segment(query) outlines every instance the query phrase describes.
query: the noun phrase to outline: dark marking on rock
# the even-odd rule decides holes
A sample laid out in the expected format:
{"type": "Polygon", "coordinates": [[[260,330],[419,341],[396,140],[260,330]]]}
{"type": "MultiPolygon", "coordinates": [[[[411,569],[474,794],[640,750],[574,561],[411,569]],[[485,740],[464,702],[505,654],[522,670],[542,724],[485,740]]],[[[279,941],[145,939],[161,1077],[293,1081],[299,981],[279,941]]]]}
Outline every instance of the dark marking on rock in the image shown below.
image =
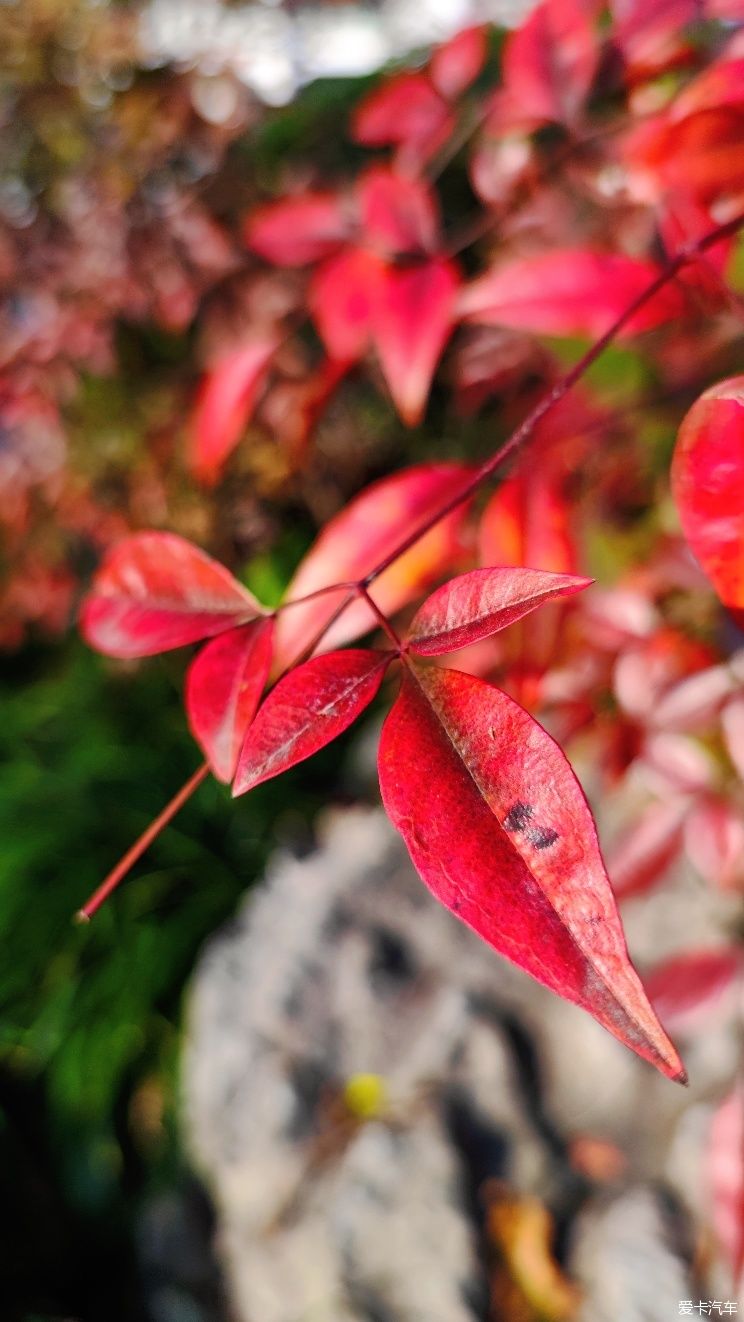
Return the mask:
{"type": "Polygon", "coordinates": [[[531,805],[518,801],[513,804],[503,822],[504,829],[511,832],[518,832],[523,830],[532,817],[534,811],[531,805]]]}
{"type": "Polygon", "coordinates": [[[551,828],[539,828],[537,827],[528,829],[526,836],[529,842],[538,850],[543,850],[548,848],[555,844],[559,837],[559,833],[555,830],[551,828]]]}

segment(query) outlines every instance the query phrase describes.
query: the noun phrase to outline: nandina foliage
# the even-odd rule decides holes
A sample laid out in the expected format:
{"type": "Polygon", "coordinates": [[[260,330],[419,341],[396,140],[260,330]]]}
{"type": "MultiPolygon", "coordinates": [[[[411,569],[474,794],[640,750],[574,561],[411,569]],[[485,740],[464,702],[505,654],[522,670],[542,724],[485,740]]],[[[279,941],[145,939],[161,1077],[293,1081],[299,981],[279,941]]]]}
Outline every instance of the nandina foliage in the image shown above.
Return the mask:
{"type": "MultiPolygon", "coordinates": [[[[543,0],[509,35],[474,26],[432,52],[427,62],[382,77],[349,108],[347,153],[326,150],[338,122],[297,162],[242,178],[226,148],[234,130],[200,133],[216,164],[215,213],[174,191],[157,215],[144,185],[124,211],[104,195],[100,211],[117,216],[127,257],[103,299],[91,298],[81,271],[109,268],[109,222],[70,242],[73,189],[60,189],[52,226],[25,233],[34,316],[18,317],[0,389],[0,424],[22,460],[10,466],[3,520],[20,569],[5,596],[6,640],[14,643],[30,619],[64,624],[83,559],[57,549],[77,539],[102,562],[81,612],[85,638],[108,656],[130,659],[199,642],[185,681],[187,720],[213,774],[239,794],[311,756],[379,699],[391,698],[378,759],[383,801],[427,887],[505,956],[581,1007],[670,1077],[682,1078],[682,1065],[650,1006],[683,1038],[711,1019],[741,979],[735,931],[717,949],[685,951],[639,980],[628,957],[613,895],[633,904],[683,860],[708,885],[734,892],[744,886],[744,665],[734,625],[742,608],[742,246],[737,234],[744,214],[744,60],[741,0],[543,0]],[[153,382],[146,413],[146,455],[115,513],[107,502],[110,469],[58,479],[74,387],[115,358],[115,326],[148,320],[161,332],[190,335],[183,378],[153,382]],[[248,572],[296,516],[318,536],[265,606],[193,538],[248,572]],[[590,810],[561,746],[590,767],[593,792],[609,819],[606,870],[590,810]],[[54,508],[58,536],[42,554],[31,549],[38,508],[54,508]],[[30,462],[31,437],[42,437],[45,461],[30,462]],[[37,334],[39,308],[59,309],[37,334]],[[670,442],[688,408],[670,470],[670,442]],[[65,231],[65,259],[53,246],[65,231]]],[[[737,1268],[741,1263],[740,1181],[728,1191],[718,1178],[720,1234],[737,1268]]],[[[715,1127],[717,1153],[740,1147],[741,1099],[736,1092],[715,1127]]],[[[178,125],[165,124],[162,140],[180,144],[178,125]]]]}

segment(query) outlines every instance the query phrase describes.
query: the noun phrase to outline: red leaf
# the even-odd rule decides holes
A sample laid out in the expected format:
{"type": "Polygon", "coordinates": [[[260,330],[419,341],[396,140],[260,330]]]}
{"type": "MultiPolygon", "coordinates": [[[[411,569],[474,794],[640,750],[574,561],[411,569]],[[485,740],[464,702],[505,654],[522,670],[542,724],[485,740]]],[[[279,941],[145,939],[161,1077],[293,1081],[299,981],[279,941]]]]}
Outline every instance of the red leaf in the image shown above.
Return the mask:
{"type": "Polygon", "coordinates": [[[255,714],[268,676],[272,658],[273,620],[269,618],[225,632],[202,648],[191,664],[187,674],[185,696],[186,710],[192,734],[204,752],[214,776],[225,782],[232,780],[245,733],[255,714]]]}
{"type": "Polygon", "coordinates": [[[435,248],[438,240],[439,218],[434,196],[422,181],[407,176],[385,166],[375,166],[366,172],[359,183],[359,200],[362,225],[366,241],[372,246],[390,254],[428,252],[435,248]]]}
{"type": "Polygon", "coordinates": [[[373,315],[372,332],[382,371],[399,414],[409,426],[417,425],[423,416],[434,371],[452,329],[455,298],[460,282],[458,271],[452,262],[444,259],[433,259],[427,262],[404,268],[390,267],[384,273],[373,315]]]}
{"type": "Polygon", "coordinates": [[[575,572],[577,560],[568,504],[563,494],[563,483],[552,474],[547,464],[536,471],[523,465],[517,472],[500,486],[488,502],[482,516],[479,532],[480,559],[483,564],[525,565],[561,574],[575,572]]]}
{"type": "Polygon", "coordinates": [[[616,845],[608,851],[607,869],[617,897],[623,899],[645,892],[661,880],[681,849],[683,824],[687,806],[686,801],[673,799],[668,802],[651,804],[634,825],[625,829],[616,845]]]}
{"type": "Polygon", "coordinates": [[[734,1282],[737,1288],[744,1268],[744,1134],[744,1088],[740,1082],[718,1108],[712,1120],[708,1150],[708,1182],[710,1190],[714,1225],[720,1243],[730,1263],[734,1276],[734,1282]]]}
{"type": "Polygon", "coordinates": [[[481,71],[487,55],[487,36],[485,26],[473,26],[456,33],[450,40],[439,46],[432,56],[429,66],[429,73],[433,84],[442,95],[451,101],[457,98],[475,81],[481,71]]]}
{"type": "Polygon", "coordinates": [[[361,249],[348,248],[331,258],[316,270],[311,280],[308,292],[308,305],[319,334],[331,358],[344,362],[354,362],[364,355],[369,344],[373,308],[384,271],[383,263],[376,255],[361,249]]]}
{"type": "Polygon", "coordinates": [[[309,192],[296,196],[290,196],[256,209],[247,218],[245,229],[245,243],[266,260],[281,266],[302,266],[316,261],[330,254],[344,241],[350,230],[349,221],[340,200],[335,194],[326,192],[309,192]]]}
{"type": "Polygon", "coordinates": [[[709,885],[725,889],[740,886],[744,877],[744,818],[740,809],[726,799],[712,796],[698,802],[688,817],[685,829],[685,848],[693,867],[709,885]]]}
{"type": "MultiPolygon", "coordinates": [[[[464,289],[458,301],[459,314],[469,320],[487,324],[500,324],[548,335],[576,335],[601,336],[624,310],[657,277],[658,269],[651,263],[623,255],[578,249],[566,249],[517,258],[493,269],[464,289]]],[[[648,330],[680,315],[685,306],[677,288],[666,286],[619,333],[623,337],[648,330]]]]}
{"type": "Polygon", "coordinates": [[[451,112],[446,102],[423,73],[407,72],[388,79],[370,93],[357,108],[352,122],[352,137],[367,147],[394,145],[404,149],[404,155],[408,164],[418,166],[428,159],[446,139],[453,125],[451,112]]]}
{"type": "Polygon", "coordinates": [[[704,393],[687,413],[679,432],[671,472],[672,489],[685,535],[695,555],[724,603],[733,608],[744,608],[744,399],[744,375],[720,382],[704,393]]]}
{"type": "Polygon", "coordinates": [[[574,123],[590,89],[598,65],[599,47],[585,5],[578,0],[544,0],[506,40],[503,57],[503,74],[504,90],[497,102],[496,120],[501,123],[535,125],[546,122],[574,123]]]}
{"type": "Polygon", "coordinates": [[[722,733],[728,755],[740,779],[744,780],[744,696],[739,695],[731,699],[724,708],[721,719],[722,733]]]}
{"type": "Polygon", "coordinates": [[[189,466],[202,482],[211,483],[215,481],[225,461],[237,444],[253,410],[271,358],[277,347],[274,340],[246,344],[226,355],[204,377],[193,419],[189,466]]]}
{"type": "Polygon", "coordinates": [[[667,66],[676,62],[684,48],[682,32],[684,26],[700,16],[700,0],[611,0],[613,23],[612,33],[614,41],[621,47],[625,59],[637,77],[650,76],[663,71],[667,66]]]}
{"type": "Polygon", "coordinates": [[[405,673],[401,692],[383,728],[379,759],[381,789],[386,810],[405,840],[418,871],[435,896],[499,951],[560,995],[584,1007],[612,1033],[672,1078],[684,1079],[682,1064],[654,1015],[628,957],[622,927],[601,858],[593,820],[578,782],[558,745],[522,708],[493,686],[460,672],[416,666],[405,673]]]}
{"type": "Polygon", "coordinates": [[[510,567],[478,569],[451,580],[435,591],[418,611],[410,627],[409,642],[412,650],[422,655],[435,655],[450,652],[477,642],[510,625],[547,601],[562,595],[571,595],[590,585],[590,579],[553,574],[531,569],[510,567]]]}
{"type": "Polygon", "coordinates": [[[115,657],[130,658],[155,654],[207,638],[262,615],[262,607],[224,567],[189,542],[171,533],[140,533],[124,539],[109,552],[96,575],[81,614],[81,628],[86,641],[95,649],[115,657]]]}
{"type": "MultiPolygon", "coordinates": [[[[287,590],[286,601],[292,601],[335,583],[359,580],[398,546],[406,530],[413,529],[442,507],[451,495],[469,479],[471,470],[460,464],[426,464],[403,470],[368,487],[328,523],[300,565],[287,590]]],[[[460,532],[467,510],[467,505],[440,521],[376,580],[373,591],[376,602],[387,615],[392,615],[450,568],[461,553],[460,532]]],[[[335,612],[344,590],[283,611],[277,620],[276,663],[281,669],[290,664],[335,612]]],[[[377,619],[364,601],[355,601],[331,627],[320,645],[326,650],[346,643],[376,627],[377,619]]]]}
{"type": "Polygon", "coordinates": [[[395,653],[353,649],[318,656],[288,672],[269,694],[248,731],[241,751],[233,791],[236,796],[277,775],[309,757],[347,729],[377,694],[386,670],[395,653]]]}
{"type": "Polygon", "coordinates": [[[744,152],[742,148],[742,127],[744,111],[740,105],[705,108],[678,120],[671,116],[661,116],[642,124],[626,138],[624,151],[631,169],[637,174],[636,191],[640,188],[649,200],[690,197],[701,204],[712,204],[722,195],[739,194],[744,186],[744,152]]]}
{"type": "Polygon", "coordinates": [[[304,377],[296,379],[287,378],[275,384],[262,405],[261,421],[290,453],[296,459],[302,452],[330,401],[349,371],[350,362],[330,358],[322,361],[316,369],[304,377]]]}
{"type": "Polygon", "coordinates": [[[652,970],[644,979],[646,992],[657,1014],[666,1027],[676,1032],[688,1031],[708,1015],[719,1009],[721,999],[730,990],[742,973],[742,952],[734,947],[721,947],[716,949],[688,951],[669,959],[652,970]]]}

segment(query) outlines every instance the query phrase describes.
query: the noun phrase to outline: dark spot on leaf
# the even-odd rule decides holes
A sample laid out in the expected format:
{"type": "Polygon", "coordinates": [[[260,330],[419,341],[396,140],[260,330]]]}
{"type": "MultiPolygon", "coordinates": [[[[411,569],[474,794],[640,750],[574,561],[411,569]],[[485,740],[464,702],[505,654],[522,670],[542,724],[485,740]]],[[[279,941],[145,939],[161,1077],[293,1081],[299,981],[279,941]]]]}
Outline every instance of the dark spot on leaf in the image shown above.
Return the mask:
{"type": "Polygon", "coordinates": [[[504,830],[517,832],[523,830],[533,815],[533,808],[528,804],[518,801],[510,808],[503,822],[504,830]]]}
{"type": "Polygon", "coordinates": [[[551,828],[532,828],[526,832],[528,841],[538,850],[543,850],[552,846],[559,839],[559,833],[555,830],[551,828]]]}

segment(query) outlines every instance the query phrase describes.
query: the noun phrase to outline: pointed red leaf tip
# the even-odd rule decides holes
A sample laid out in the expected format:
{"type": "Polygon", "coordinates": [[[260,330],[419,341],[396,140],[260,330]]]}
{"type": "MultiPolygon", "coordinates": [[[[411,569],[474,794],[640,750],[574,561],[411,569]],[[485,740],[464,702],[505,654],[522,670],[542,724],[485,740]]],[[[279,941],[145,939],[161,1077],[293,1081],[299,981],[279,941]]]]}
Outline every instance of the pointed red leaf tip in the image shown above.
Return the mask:
{"type": "Polygon", "coordinates": [[[123,540],[108,553],[96,575],[81,612],[81,631],[89,645],[108,655],[121,658],[141,657],[173,649],[214,635],[264,614],[261,605],[224,567],[186,540],[171,533],[148,532],[134,535],[123,540]]]}
{"type": "Polygon", "coordinates": [[[439,239],[439,213],[434,195],[423,182],[385,166],[374,166],[361,179],[358,192],[361,220],[365,241],[371,246],[390,254],[433,251],[439,239]]]}
{"type": "Polygon", "coordinates": [[[429,74],[434,87],[449,100],[455,100],[475,81],[482,69],[487,55],[487,34],[484,26],[473,26],[456,33],[451,39],[438,47],[432,56],[429,66],[429,74]]]}
{"type": "Polygon", "coordinates": [[[266,260],[278,266],[300,266],[312,263],[328,255],[341,245],[350,231],[350,223],[341,199],[331,192],[308,192],[295,196],[287,197],[258,208],[249,214],[246,221],[244,235],[247,246],[266,260]]]}
{"type": "Polygon", "coordinates": [[[524,568],[501,567],[478,569],[450,580],[434,592],[418,611],[410,627],[409,638],[410,649],[422,655],[438,655],[466,647],[508,626],[549,600],[578,592],[589,586],[593,580],[524,568]]]}
{"type": "Polygon", "coordinates": [[[546,122],[575,123],[591,87],[598,66],[599,48],[592,21],[594,7],[583,0],[544,0],[506,40],[503,56],[503,91],[497,94],[494,109],[494,123],[509,126],[533,127],[546,122]]]}
{"type": "Polygon", "coordinates": [[[388,267],[382,281],[373,314],[372,335],[383,373],[400,416],[410,426],[418,425],[423,416],[435,368],[453,328],[455,299],[461,281],[456,265],[446,259],[433,259],[411,267],[388,267]]]}
{"type": "Polygon", "coordinates": [[[494,686],[466,674],[419,663],[406,669],[400,694],[383,727],[379,756],[380,782],[385,809],[405,841],[418,872],[436,897],[501,953],[563,997],[583,1007],[620,1040],[673,1079],[685,1081],[682,1063],[654,1014],[628,956],[622,926],[601,857],[594,822],[582,791],[561,749],[525,710],[494,686]]]}
{"type": "Polygon", "coordinates": [[[354,362],[363,356],[369,347],[373,309],[385,269],[384,262],[375,254],[358,248],[348,248],[331,257],[314,271],[308,290],[308,303],[310,312],[319,334],[331,358],[341,362],[354,362]]]}
{"type": "MultiPolygon", "coordinates": [[[[400,471],[369,486],[327,524],[299,566],[286,592],[287,603],[339,582],[358,581],[395,550],[402,540],[402,530],[412,530],[429,520],[471,476],[473,469],[454,463],[420,465],[400,471]]],[[[470,506],[466,501],[463,505],[438,522],[379,576],[374,585],[375,602],[387,616],[393,615],[452,567],[462,555],[462,527],[470,506]]],[[[285,669],[332,617],[347,591],[343,589],[281,612],[276,623],[276,669],[285,669]]],[[[321,644],[324,651],[342,645],[377,627],[377,619],[366,602],[357,599],[329,629],[321,644]]]]}
{"type": "Polygon", "coordinates": [[[699,398],[684,418],[678,436],[671,469],[671,486],[685,536],[693,552],[725,605],[737,609],[744,609],[744,375],[715,384],[699,398]]]}
{"type": "Polygon", "coordinates": [[[396,653],[371,650],[351,649],[318,656],[288,672],[269,694],[248,731],[240,755],[232,795],[237,796],[299,763],[318,751],[347,729],[376,696],[387,668],[396,653]]]}
{"type": "Polygon", "coordinates": [[[197,401],[192,423],[189,468],[203,483],[210,484],[216,480],[226,459],[235,448],[253,411],[271,359],[277,348],[276,340],[262,340],[243,345],[224,356],[204,377],[197,401]]]}
{"type": "Polygon", "coordinates": [[[744,1144],[744,1085],[740,1080],[714,1113],[710,1129],[707,1156],[707,1181],[712,1209],[712,1218],[717,1237],[733,1272],[734,1282],[738,1288],[744,1269],[744,1144]]]}
{"type": "Polygon", "coordinates": [[[372,147],[393,145],[398,147],[407,164],[411,166],[421,166],[446,140],[454,124],[449,106],[425,74],[418,72],[406,72],[388,79],[370,93],[357,107],[352,122],[352,137],[363,145],[372,147]]]}
{"type": "Polygon", "coordinates": [[[223,782],[229,782],[234,775],[241,746],[258,706],[270,670],[274,622],[269,617],[226,632],[210,641],[198,654],[190,666],[186,677],[185,704],[191,732],[206,756],[213,774],[223,782]]]}
{"type": "MultiPolygon", "coordinates": [[[[658,276],[660,270],[652,263],[622,255],[578,249],[566,249],[516,258],[495,268],[465,288],[458,299],[458,314],[467,320],[490,325],[503,325],[549,335],[578,335],[601,336],[623,312],[658,276]]],[[[682,314],[685,305],[681,293],[673,286],[665,286],[618,333],[623,338],[655,327],[682,314]]]]}

